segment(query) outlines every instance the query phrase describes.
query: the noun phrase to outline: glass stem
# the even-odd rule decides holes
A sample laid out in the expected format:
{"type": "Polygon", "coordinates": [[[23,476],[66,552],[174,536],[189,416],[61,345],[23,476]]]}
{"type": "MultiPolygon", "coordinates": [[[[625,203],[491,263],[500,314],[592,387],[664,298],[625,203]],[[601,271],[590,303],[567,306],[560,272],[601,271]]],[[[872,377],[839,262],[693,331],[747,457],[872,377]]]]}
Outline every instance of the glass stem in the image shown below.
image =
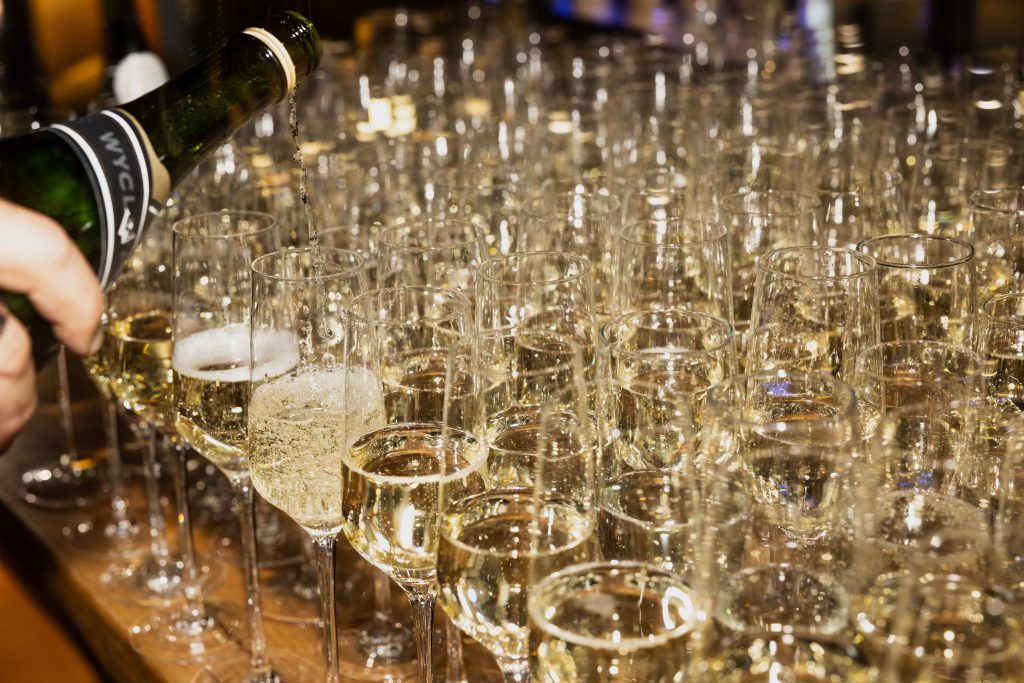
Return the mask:
{"type": "Polygon", "coordinates": [[[70,385],[65,346],[60,346],[57,362],[59,388],[57,396],[61,419],[61,425],[65,440],[65,451],[61,456],[61,465],[69,469],[69,474],[77,477],[79,473],[75,466],[79,458],[72,411],[70,385]]]}
{"type": "Polygon", "coordinates": [[[527,658],[505,657],[497,657],[498,665],[502,672],[503,680],[506,683],[529,683],[531,676],[529,661],[527,658]]]}
{"type": "Polygon", "coordinates": [[[266,640],[263,625],[257,546],[256,523],[256,502],[253,488],[247,472],[232,477],[231,483],[240,512],[240,517],[243,569],[245,575],[247,612],[250,642],[250,676],[259,680],[266,680],[271,669],[266,659],[266,640]]]}
{"type": "Polygon", "coordinates": [[[107,446],[107,467],[111,498],[111,513],[115,530],[114,536],[117,541],[131,536],[133,526],[128,518],[128,502],[126,494],[118,431],[117,414],[115,403],[108,399],[103,399],[105,441],[107,446]]]}
{"type": "Polygon", "coordinates": [[[335,583],[335,561],[336,539],[335,535],[325,535],[314,539],[317,556],[317,564],[320,592],[323,628],[324,676],[325,683],[339,683],[338,667],[338,641],[336,627],[335,583]]]}
{"type": "Polygon", "coordinates": [[[417,655],[420,671],[419,683],[432,683],[432,663],[431,640],[436,595],[432,592],[415,591],[407,589],[413,623],[413,632],[417,651],[417,655]]]}
{"type": "Polygon", "coordinates": [[[465,675],[463,657],[463,652],[461,634],[459,630],[450,619],[445,618],[446,630],[447,658],[447,668],[446,673],[447,679],[447,683],[463,683],[467,680],[465,675]]]}
{"type": "Polygon", "coordinates": [[[156,433],[151,425],[143,421],[134,421],[133,430],[143,444],[143,473],[148,512],[151,552],[159,567],[165,570],[171,559],[166,536],[166,523],[161,502],[159,487],[160,466],[156,450],[156,433]]]}
{"type": "Polygon", "coordinates": [[[173,452],[172,474],[177,504],[180,550],[183,572],[184,612],[193,623],[203,620],[206,616],[201,597],[198,577],[196,556],[187,493],[187,461],[188,447],[178,440],[165,436],[165,443],[173,452]]]}

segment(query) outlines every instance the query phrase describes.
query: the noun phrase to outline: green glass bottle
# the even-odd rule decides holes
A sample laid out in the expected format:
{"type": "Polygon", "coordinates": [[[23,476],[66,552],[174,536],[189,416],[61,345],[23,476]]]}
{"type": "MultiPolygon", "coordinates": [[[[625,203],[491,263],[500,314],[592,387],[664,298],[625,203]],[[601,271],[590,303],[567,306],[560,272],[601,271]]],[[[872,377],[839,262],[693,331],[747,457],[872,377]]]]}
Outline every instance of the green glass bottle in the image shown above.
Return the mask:
{"type": "MultiPolygon", "coordinates": [[[[24,136],[0,140],[0,196],[51,216],[67,230],[68,234],[91,261],[104,287],[111,284],[143,233],[149,215],[163,206],[173,186],[249,119],[267,105],[282,99],[295,84],[314,70],[321,56],[321,43],[315,28],[307,19],[292,11],[273,17],[264,27],[248,29],[227,43],[224,48],[161,87],[122,106],[24,136]]],[[[0,292],[8,308],[29,328],[37,360],[55,346],[49,326],[23,295],[0,292]]]]}

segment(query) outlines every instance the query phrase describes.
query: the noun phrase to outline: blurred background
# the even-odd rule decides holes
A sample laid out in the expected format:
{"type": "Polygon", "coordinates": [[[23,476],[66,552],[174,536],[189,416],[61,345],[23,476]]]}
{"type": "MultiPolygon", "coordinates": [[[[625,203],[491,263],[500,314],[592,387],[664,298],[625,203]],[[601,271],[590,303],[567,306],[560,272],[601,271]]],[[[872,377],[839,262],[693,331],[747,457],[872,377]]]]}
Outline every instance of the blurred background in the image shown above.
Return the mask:
{"type": "MultiPolygon", "coordinates": [[[[124,23],[137,23],[146,47],[162,56],[172,76],[240,29],[282,9],[296,9],[310,15],[325,37],[372,47],[376,34],[392,20],[395,3],[325,0],[29,0],[0,0],[0,108],[51,105],[83,110],[103,92],[108,55],[122,52],[126,36],[136,35],[124,23]]],[[[868,55],[890,55],[902,47],[951,67],[968,54],[1024,43],[1024,5],[1015,0],[518,0],[523,12],[541,19],[557,20],[580,30],[599,27],[643,32],[668,45],[691,45],[708,31],[739,45],[749,45],[762,32],[778,35],[780,22],[795,21],[816,36],[826,61],[837,43],[854,43],[868,55]]],[[[403,5],[413,11],[412,30],[425,33],[436,24],[457,21],[466,14],[466,1],[411,0],[403,5]]]]}

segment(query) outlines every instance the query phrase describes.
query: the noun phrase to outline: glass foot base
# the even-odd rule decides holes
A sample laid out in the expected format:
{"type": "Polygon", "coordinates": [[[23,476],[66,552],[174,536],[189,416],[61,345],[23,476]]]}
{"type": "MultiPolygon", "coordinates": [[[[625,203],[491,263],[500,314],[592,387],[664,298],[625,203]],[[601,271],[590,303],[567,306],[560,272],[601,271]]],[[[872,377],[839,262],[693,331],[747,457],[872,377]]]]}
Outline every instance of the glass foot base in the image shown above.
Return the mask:
{"type": "Polygon", "coordinates": [[[194,619],[180,607],[168,612],[146,615],[129,628],[129,639],[132,647],[145,656],[170,662],[183,664],[210,661],[228,654],[237,649],[238,644],[232,637],[232,629],[208,609],[201,617],[194,619]]]}
{"type": "Polygon", "coordinates": [[[143,532],[149,528],[137,520],[128,519],[121,525],[115,522],[109,510],[66,526],[62,530],[62,535],[74,549],[87,553],[101,555],[112,553],[122,557],[136,557],[150,548],[148,533],[143,532]]]}
{"type": "Polygon", "coordinates": [[[294,657],[272,652],[266,657],[271,669],[267,673],[252,672],[248,653],[242,653],[219,659],[207,666],[193,679],[193,683],[303,683],[316,680],[316,669],[294,657]]]}
{"type": "Polygon", "coordinates": [[[348,630],[339,634],[340,672],[344,677],[359,680],[378,680],[417,679],[419,670],[414,639],[410,629],[405,625],[396,623],[392,629],[378,629],[348,630]]]}
{"type": "MultiPolygon", "coordinates": [[[[87,507],[96,503],[106,497],[108,491],[105,470],[97,466],[79,468],[74,466],[55,463],[30,470],[22,473],[19,491],[19,496],[25,503],[49,509],[70,509],[87,507]]],[[[87,456],[86,461],[96,462],[87,456]]],[[[60,460],[67,460],[66,456],[60,460]]]]}
{"type": "Polygon", "coordinates": [[[272,576],[265,578],[263,582],[262,601],[264,617],[278,622],[302,625],[320,626],[320,605],[318,588],[315,581],[310,585],[302,580],[303,574],[299,565],[289,569],[275,571],[272,576]]]}
{"type": "MultiPolygon", "coordinates": [[[[117,601],[142,606],[163,606],[182,597],[184,588],[184,564],[179,560],[172,560],[162,565],[151,555],[132,563],[111,566],[100,576],[100,582],[106,596],[117,601]]],[[[203,591],[213,591],[222,581],[222,566],[208,557],[199,557],[199,585],[203,591]]]]}

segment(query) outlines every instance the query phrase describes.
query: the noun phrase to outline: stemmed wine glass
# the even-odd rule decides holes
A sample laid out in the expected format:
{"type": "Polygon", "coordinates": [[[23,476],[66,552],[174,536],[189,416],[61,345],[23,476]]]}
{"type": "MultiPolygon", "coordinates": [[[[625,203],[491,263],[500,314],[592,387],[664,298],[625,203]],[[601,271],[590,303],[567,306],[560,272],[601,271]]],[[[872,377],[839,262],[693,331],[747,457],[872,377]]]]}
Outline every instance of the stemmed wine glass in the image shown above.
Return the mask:
{"type": "MultiPolygon", "coordinates": [[[[147,512],[149,552],[146,557],[113,563],[101,576],[100,583],[106,593],[116,599],[143,605],[164,605],[193,588],[186,579],[188,558],[172,555],[166,535],[166,524],[158,481],[162,468],[157,456],[157,426],[166,423],[163,402],[169,402],[168,387],[170,382],[171,246],[164,233],[155,229],[138,249],[108,293],[103,348],[109,389],[118,407],[127,416],[129,427],[142,445],[142,471],[148,508],[147,512]]],[[[209,588],[219,577],[219,565],[204,560],[199,570],[199,581],[209,588]]]]}
{"type": "MultiPolygon", "coordinates": [[[[240,515],[249,639],[249,656],[216,661],[202,676],[213,675],[222,681],[281,683],[301,680],[306,669],[295,659],[277,656],[268,659],[262,619],[256,528],[256,502],[248,471],[246,433],[250,345],[251,261],[281,246],[275,218],[264,213],[224,211],[191,216],[174,224],[173,368],[175,389],[176,428],[183,441],[223,471],[230,483],[240,515]]],[[[270,378],[288,372],[298,359],[290,337],[268,335],[252,337],[262,356],[270,356],[269,347],[275,347],[280,353],[258,368],[270,378]]]]}
{"type": "Polygon", "coordinates": [[[432,288],[406,287],[371,291],[351,301],[353,341],[348,361],[382,377],[387,425],[360,435],[343,458],[343,485],[344,531],[350,543],[363,557],[397,581],[409,596],[422,681],[431,681],[430,633],[436,596],[437,489],[447,471],[455,482],[475,490],[484,486],[480,470],[486,457],[470,424],[460,424],[458,438],[441,439],[444,400],[449,379],[448,352],[462,334],[472,313],[469,301],[457,292],[432,288]]]}
{"type": "Polygon", "coordinates": [[[505,681],[530,681],[527,604],[532,579],[592,558],[595,526],[594,483],[597,454],[597,420],[588,407],[591,390],[586,383],[581,346],[570,337],[545,330],[505,328],[488,330],[466,338],[451,354],[446,405],[446,430],[459,434],[449,425],[464,422],[469,413],[488,449],[487,489],[476,492],[445,477],[442,496],[438,573],[442,608],[457,627],[489,650],[497,659],[505,681]]]}
{"type": "Polygon", "coordinates": [[[769,666],[787,678],[794,676],[805,661],[831,678],[864,669],[843,640],[851,621],[851,565],[856,555],[857,526],[851,523],[850,513],[866,502],[855,466],[864,457],[859,452],[854,391],[830,375],[776,371],[737,376],[714,387],[708,394],[704,452],[707,459],[701,493],[705,502],[704,540],[696,579],[698,594],[708,600],[711,619],[703,645],[704,665],[711,671],[728,672],[744,665],[761,670],[769,666]]]}
{"type": "Polygon", "coordinates": [[[363,368],[350,366],[346,361],[346,346],[350,338],[347,304],[352,297],[367,288],[363,258],[354,252],[337,249],[292,248],[261,256],[253,262],[248,431],[249,471],[256,491],[300,525],[313,539],[317,553],[324,638],[324,681],[339,681],[335,594],[335,542],[342,525],[341,459],[355,435],[384,423],[384,404],[379,379],[363,368]],[[295,356],[285,373],[268,372],[285,351],[295,356]],[[262,339],[280,339],[280,343],[264,344],[262,339]]]}
{"type": "MultiPolygon", "coordinates": [[[[107,330],[115,339],[114,354],[118,361],[117,379],[112,385],[115,393],[126,407],[148,422],[151,440],[159,432],[170,456],[170,468],[175,494],[181,562],[181,590],[184,600],[182,605],[169,607],[140,617],[129,627],[131,645],[144,655],[177,663],[207,662],[229,653],[235,647],[226,622],[208,609],[203,599],[202,572],[194,542],[187,487],[188,469],[188,447],[178,436],[175,417],[173,355],[175,259],[179,258],[161,245],[159,261],[144,269],[151,274],[138,291],[117,289],[125,298],[121,316],[111,320],[107,330]]],[[[156,497],[155,482],[147,483],[156,497]]]]}

